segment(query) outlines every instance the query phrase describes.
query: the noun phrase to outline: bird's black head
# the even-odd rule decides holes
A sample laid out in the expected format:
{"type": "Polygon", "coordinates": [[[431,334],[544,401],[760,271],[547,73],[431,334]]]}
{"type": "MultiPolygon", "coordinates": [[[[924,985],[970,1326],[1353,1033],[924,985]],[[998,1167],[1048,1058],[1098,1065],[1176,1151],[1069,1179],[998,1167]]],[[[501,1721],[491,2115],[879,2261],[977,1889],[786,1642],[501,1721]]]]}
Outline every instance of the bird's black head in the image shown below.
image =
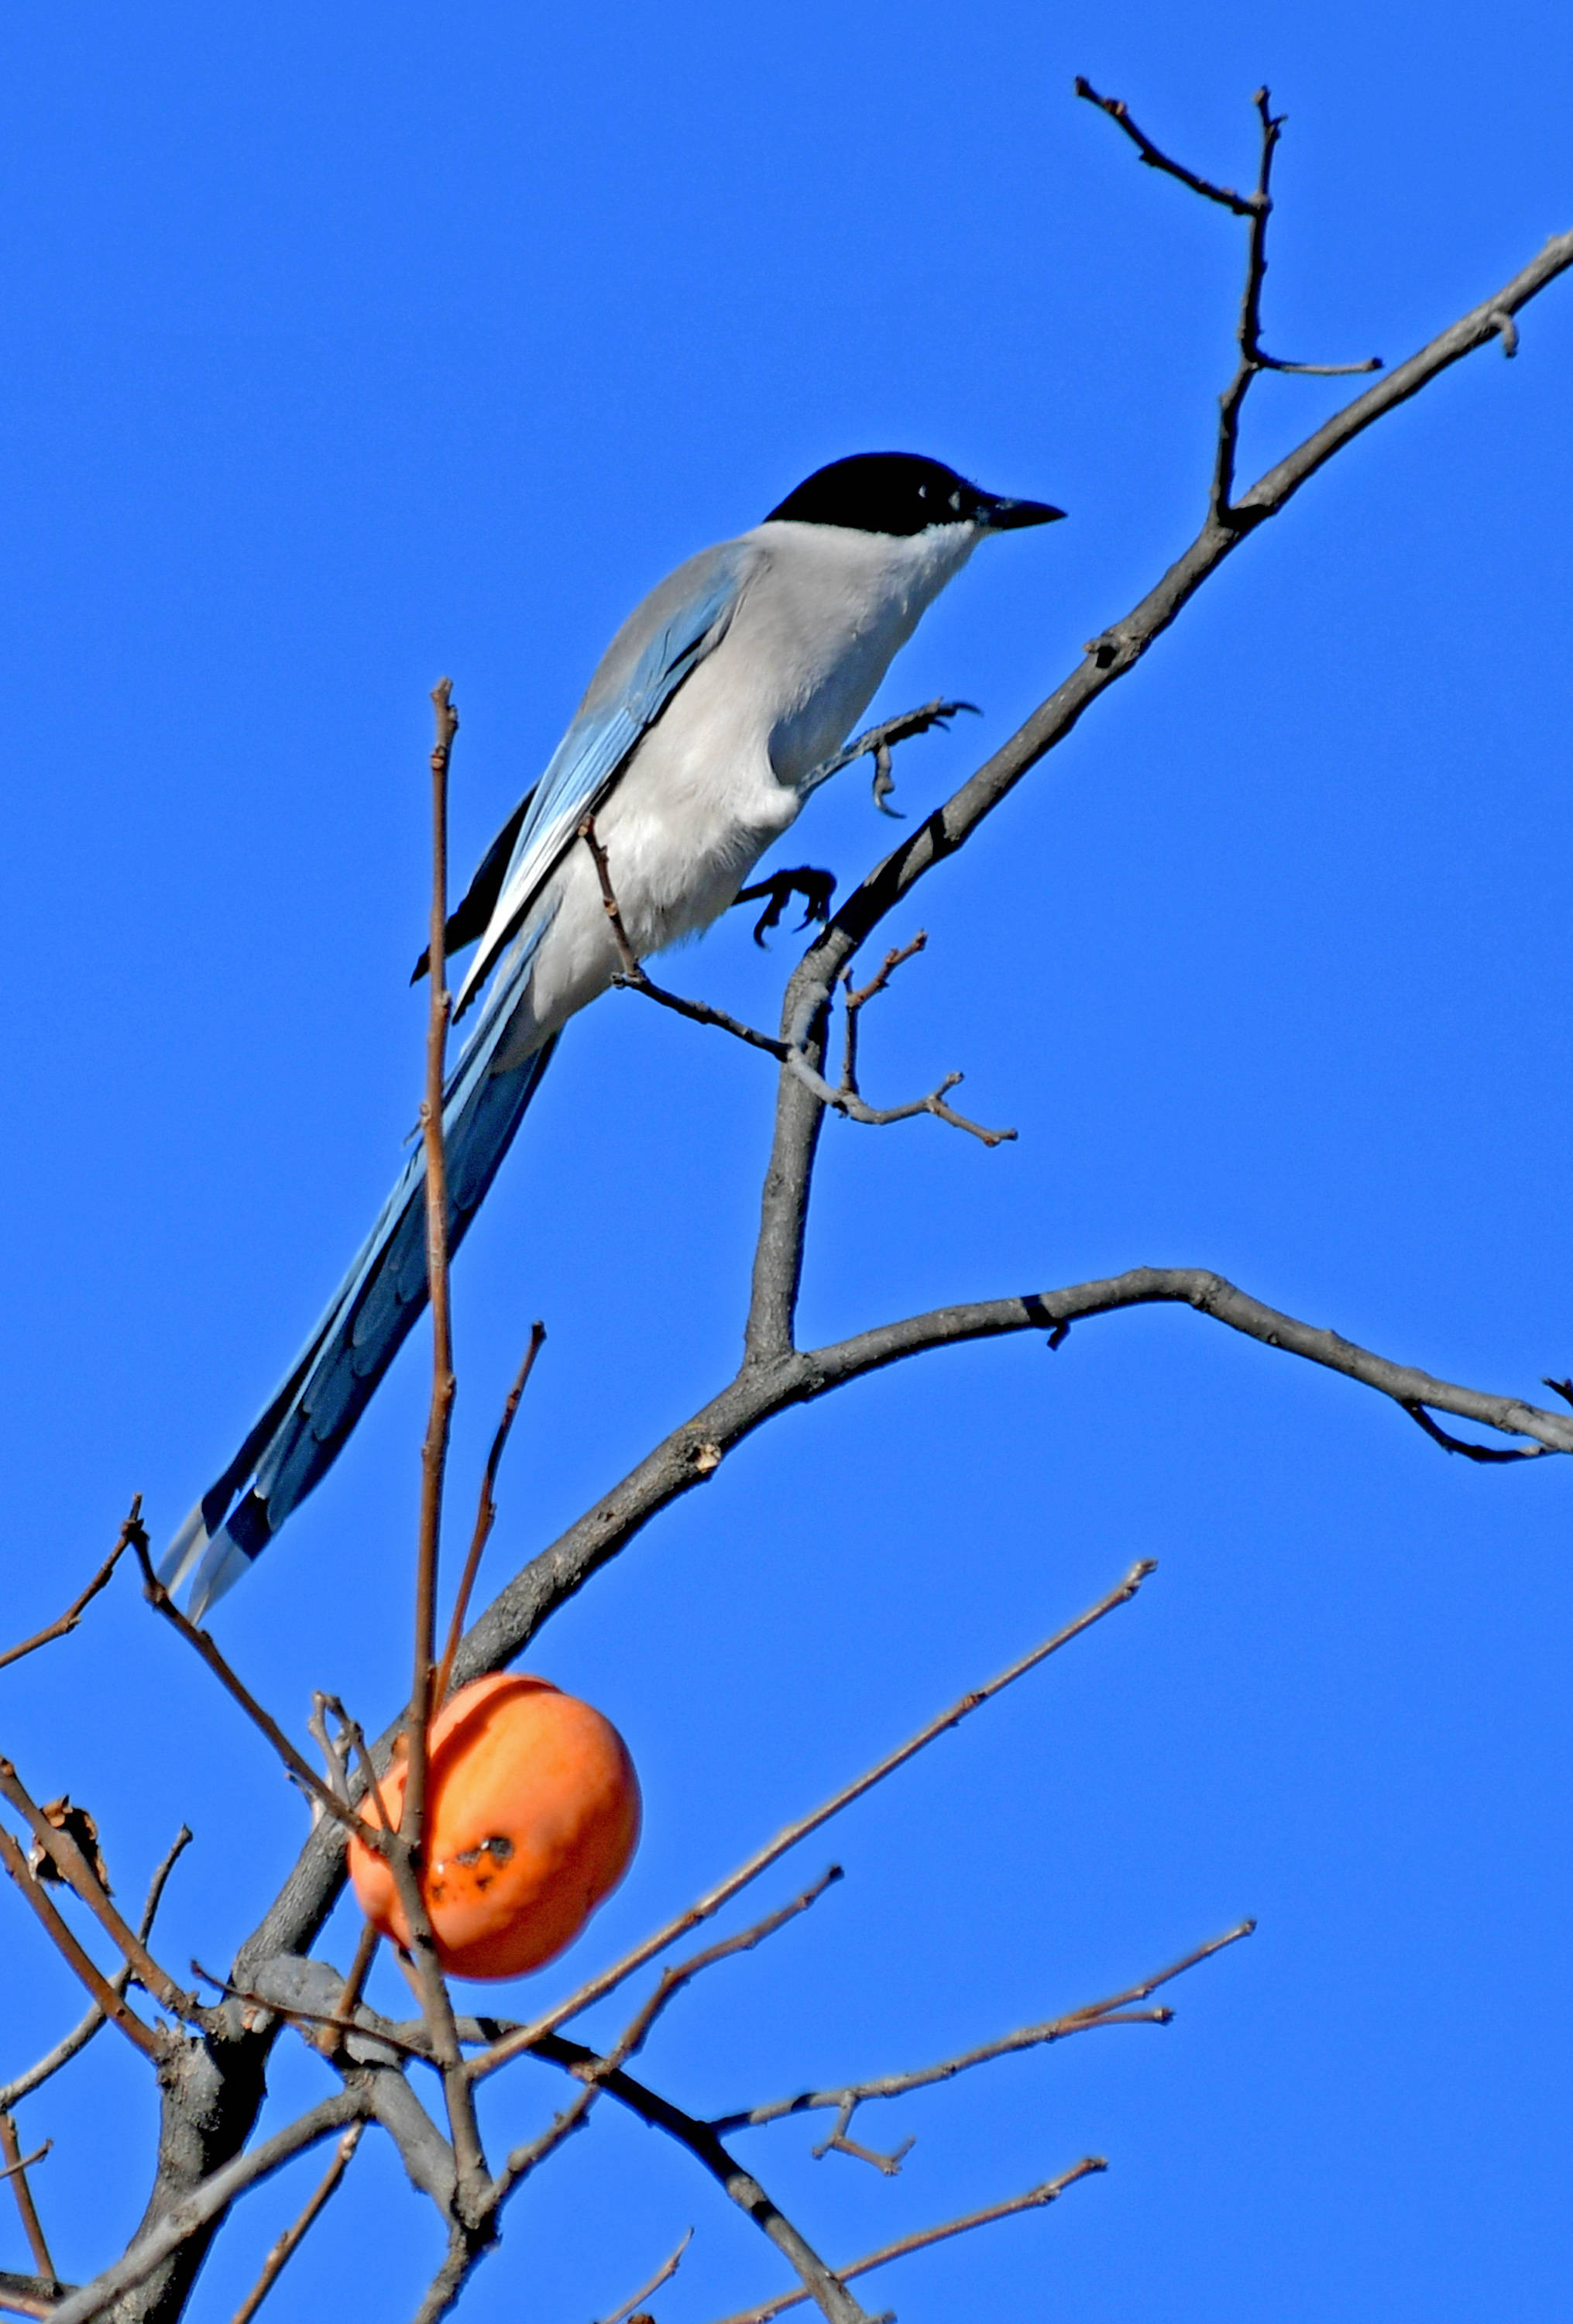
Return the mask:
{"type": "Polygon", "coordinates": [[[1046,503],[1005,498],[983,492],[941,462],[915,455],[890,452],[854,455],[816,470],[770,512],[767,521],[783,520],[904,537],[915,536],[933,527],[969,522],[994,530],[1014,529],[1052,521],[1065,512],[1046,503]]]}

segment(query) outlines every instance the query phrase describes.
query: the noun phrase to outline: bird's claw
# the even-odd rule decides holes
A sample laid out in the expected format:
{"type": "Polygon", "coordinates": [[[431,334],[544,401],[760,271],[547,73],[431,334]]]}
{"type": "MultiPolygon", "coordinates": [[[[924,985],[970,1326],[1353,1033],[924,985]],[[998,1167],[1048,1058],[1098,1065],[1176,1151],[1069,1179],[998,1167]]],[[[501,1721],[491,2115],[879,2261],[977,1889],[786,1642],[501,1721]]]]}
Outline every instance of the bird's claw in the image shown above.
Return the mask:
{"type": "Polygon", "coordinates": [[[861,739],[864,750],[873,754],[876,767],[870,791],[876,809],[893,819],[906,819],[902,812],[887,804],[895,788],[891,755],[893,746],[936,728],[947,732],[952,717],[962,711],[980,715],[979,706],[959,699],[941,699],[888,721],[861,739]]]}
{"type": "Polygon", "coordinates": [[[752,931],[755,943],[765,949],[765,932],[778,926],[788,900],[795,895],[803,898],[805,908],[798,929],[826,920],[836,883],[833,873],[812,867],[796,867],[774,873],[765,880],[741,890],[735,900],[736,904],[768,899],[752,931]]]}

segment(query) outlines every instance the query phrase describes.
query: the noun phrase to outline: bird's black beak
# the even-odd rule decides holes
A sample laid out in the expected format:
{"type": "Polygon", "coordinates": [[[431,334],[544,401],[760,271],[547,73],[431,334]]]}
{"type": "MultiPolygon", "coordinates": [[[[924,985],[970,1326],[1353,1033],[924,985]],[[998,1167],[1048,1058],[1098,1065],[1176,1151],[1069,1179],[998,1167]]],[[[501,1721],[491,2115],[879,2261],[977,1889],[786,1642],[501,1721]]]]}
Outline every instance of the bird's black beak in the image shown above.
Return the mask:
{"type": "Polygon", "coordinates": [[[1023,529],[1062,519],[1067,513],[1057,506],[1029,500],[982,495],[979,511],[980,520],[990,530],[1023,529]]]}

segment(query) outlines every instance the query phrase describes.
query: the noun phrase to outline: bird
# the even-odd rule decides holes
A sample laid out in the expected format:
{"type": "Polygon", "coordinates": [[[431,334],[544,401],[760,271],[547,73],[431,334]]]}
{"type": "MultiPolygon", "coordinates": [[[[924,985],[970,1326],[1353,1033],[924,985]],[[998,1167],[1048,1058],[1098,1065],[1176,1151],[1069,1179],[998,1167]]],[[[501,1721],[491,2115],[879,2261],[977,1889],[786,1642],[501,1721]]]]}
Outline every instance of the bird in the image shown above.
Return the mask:
{"type": "MultiPolygon", "coordinates": [[[[473,1031],[446,1077],[444,1102],[451,1250],[456,1250],[515,1135],[569,1019],[606,990],[622,965],[592,853],[575,839],[591,815],[630,945],[640,959],[702,931],[732,903],[759,857],[791,826],[924,612],[988,536],[1059,520],[1054,505],[986,493],[941,461],[913,453],[849,455],[814,471],[750,530],[686,559],[637,605],[611,641],[557,751],[498,835],[446,927],[447,950],[476,949],[455,998],[455,1022],[480,1002],[473,1031]]],[[[424,1152],[417,1147],[313,1332],[234,1455],[176,1533],[159,1570],[171,1592],[193,1574],[189,1617],[197,1621],[248,1569],[336,1460],[427,1299],[424,1152]]]]}

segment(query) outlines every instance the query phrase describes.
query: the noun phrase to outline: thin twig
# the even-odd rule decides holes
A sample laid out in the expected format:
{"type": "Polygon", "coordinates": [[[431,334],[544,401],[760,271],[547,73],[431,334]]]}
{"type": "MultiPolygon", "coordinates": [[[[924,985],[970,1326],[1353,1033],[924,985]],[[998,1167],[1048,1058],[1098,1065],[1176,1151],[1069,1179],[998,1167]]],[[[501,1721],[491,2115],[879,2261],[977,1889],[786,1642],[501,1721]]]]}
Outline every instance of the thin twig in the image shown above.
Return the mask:
{"type": "Polygon", "coordinates": [[[625,2324],[651,2295],[676,2274],[694,2234],[694,2228],[689,2227],[670,2255],[641,2288],[608,2317],[601,2320],[601,2324],[625,2324]]]}
{"type": "Polygon", "coordinates": [[[1124,100],[1099,95],[1084,77],[1078,75],[1073,82],[1074,95],[1098,106],[1111,117],[1137,148],[1142,161],[1175,179],[1203,198],[1231,210],[1237,216],[1248,218],[1255,214],[1256,197],[1242,197],[1233,189],[1210,181],[1164,153],[1135,123],[1124,100]]]}
{"type": "MultiPolygon", "coordinates": [[[[1071,2170],[1018,2197],[898,2239],[838,2270],[843,2282],[894,2260],[945,2239],[1029,2209],[1047,2206],[1079,2181],[1108,2168],[1105,2157],[1086,2157],[1071,2170]]],[[[771,2324],[771,2319],[802,2301],[808,2295],[801,2290],[784,2294],[746,2310],[736,2311],[721,2320],[721,2324],[771,2324]]]]}
{"type": "Polygon", "coordinates": [[[232,2324],[249,2324],[294,2252],[339,2186],[363,2132],[363,2121],[354,2121],[343,2133],[326,2172],[296,2220],[281,2235],[268,2253],[257,2281],[232,2318],[232,2324]]]}
{"type": "Polygon", "coordinates": [[[586,2086],[584,2091],[530,2143],[511,2153],[495,2185],[494,2195],[499,2205],[569,2136],[582,2127],[601,2087],[618,2075],[626,2062],[643,2044],[656,2021],[676,1994],[702,1971],[722,1960],[751,1949],[814,1904],[842,1874],[840,1866],[832,1866],[807,1891],[745,1930],[665,1970],[655,1989],[610,2051],[575,2070],[586,2086]]]}
{"type": "Polygon", "coordinates": [[[11,1760],[0,1756],[0,1794],[27,1821],[46,1856],[52,1859],[61,1877],[99,1922],[129,1966],[133,1977],[156,2001],[177,2016],[190,2018],[196,2015],[194,1997],[185,1992],[152,1956],[145,1944],[117,1911],[69,1827],[52,1825],[25,1790],[11,1760]]]}
{"type": "Polygon", "coordinates": [[[30,1638],[0,1654],[0,1670],[75,1629],[85,1609],[106,1585],[140,1524],[142,1494],[134,1495],[130,1512],[123,1525],[113,1550],[85,1589],[57,1620],[30,1638]]]}
{"type": "Polygon", "coordinates": [[[1101,97],[1079,75],[1074,93],[1104,110],[1136,144],[1143,161],[1178,180],[1203,198],[1227,208],[1249,222],[1246,265],[1236,333],[1239,356],[1235,374],[1222,395],[1210,503],[1210,521],[1220,527],[1240,527],[1255,520],[1231,503],[1240,417],[1250,383],[1261,370],[1311,376],[1345,376],[1381,370],[1380,357],[1338,364],[1292,362],[1269,355],[1261,346],[1261,300],[1267,269],[1266,234],[1273,206],[1270,191],[1272,163],[1285,118],[1272,113],[1267,88],[1258,88],[1254,97],[1261,134],[1257,181],[1254,192],[1245,197],[1204,179],[1163,152],[1135,124],[1123,100],[1101,97]]]}
{"type": "Polygon", "coordinates": [[[722,1029],[747,1045],[764,1051],[795,1074],[823,1106],[860,1125],[884,1127],[926,1113],[971,1135],[990,1148],[1016,1139],[1015,1129],[990,1130],[959,1113],[945,1102],[947,1093],[964,1079],[960,1071],[948,1074],[934,1092],[893,1108],[875,1109],[844,1082],[838,1089],[825,1081],[808,1052],[809,1026],[796,1027],[784,1038],[768,1035],[706,1003],[690,1001],[653,982],[630,945],[611,878],[606,853],[596,835],[593,816],[586,816],[577,829],[594,860],[605,909],[623,966],[612,981],[692,1021],[722,1029]]]}
{"type": "Polygon", "coordinates": [[[927,932],[921,929],[906,945],[890,948],[873,978],[863,988],[852,989],[851,964],[843,973],[844,1051],[841,1091],[849,1096],[859,1095],[856,1067],[859,1023],[862,1008],[887,987],[895,970],[926,948],[927,932]]]}
{"type": "Polygon", "coordinates": [[[701,1972],[726,1959],[751,1950],[811,1907],[828,1888],[844,1877],[842,1866],[833,1864],[803,1893],[744,1930],[664,1970],[656,1987],[595,2072],[595,2079],[603,2079],[606,2071],[617,2070],[641,2049],[656,2022],[676,1995],[701,1972]]]}
{"type": "Polygon", "coordinates": [[[1080,2033],[1118,2024],[1171,2022],[1171,2010],[1132,2015],[1130,2006],[1254,1932],[1256,1920],[1247,1919],[1143,1981],[1101,2001],[1082,2006],[1051,2021],[1021,2029],[924,2069],[888,2075],[827,2089],[814,2090],[714,2119],[712,2126],[722,2136],[741,2128],[760,2126],[805,2113],[836,2108],[846,2125],[857,2107],[866,2102],[891,2098],[948,2080],[974,2067],[1034,2047],[1048,2045],[1080,2033]]]}
{"type": "Polygon", "coordinates": [[[712,1916],[779,1858],[989,1700],[1136,1595],[1156,1562],[1139,1560],[1115,1588],[1069,1624],[985,1684],[969,1693],[819,1807],[788,1826],[707,1894],[624,1957],[541,2016],[469,2061],[468,2071],[474,2079],[489,2073],[605,1996],[695,1926],[712,1916]]]}
{"type": "Polygon", "coordinates": [[[409,1846],[418,1856],[424,1833],[428,1766],[427,1729],[433,1708],[436,1597],[444,1476],[455,1389],[448,1275],[448,1207],[443,1108],[447,1027],[452,1006],[446,978],[447,784],[452,746],[459,723],[447,678],[431,691],[437,733],[430,757],[432,785],[432,878],[430,984],[425,1093],[419,1114],[424,1145],[427,1271],[432,1322],[433,1374],[428,1427],[421,1457],[421,1487],[416,1591],[414,1670],[409,1715],[409,1775],[401,1824],[409,1846]]]}
{"type": "Polygon", "coordinates": [[[0,2153],[4,2154],[5,2167],[0,2175],[10,2180],[23,2229],[39,2276],[53,2283],[59,2280],[26,2177],[27,2170],[48,2155],[53,2142],[50,2140],[23,2158],[15,2125],[9,2112],[0,2113],[0,2153]]]}
{"type": "Polygon", "coordinates": [[[318,2037],[318,2045],[326,2054],[333,2055],[344,2035],[351,2030],[381,1938],[379,1931],[369,1922],[363,1926],[334,2016],[331,2029],[318,2037]]]}
{"type": "Polygon", "coordinates": [[[103,2012],[145,2054],[158,2061],[164,2055],[165,2039],[143,2021],[124,1999],[78,1942],[43,1887],[29,1870],[24,1855],[9,1831],[0,1824],[0,1863],[14,1879],[57,1948],[103,2012]]]}
{"type": "MultiPolygon", "coordinates": [[[[732,2200],[785,2255],[822,2311],[835,2324],[888,2324],[888,2319],[869,2319],[836,2273],[831,2270],[752,2174],[741,2167],[708,2126],[620,2070],[596,2083],[644,2122],[667,2133],[693,2153],[732,2200]]],[[[593,2073],[603,2063],[593,2052],[557,2034],[543,2038],[538,2053],[581,2076],[593,2073]]]]}
{"type": "Polygon", "coordinates": [[[195,1650],[274,1749],[293,1779],[339,1823],[352,1831],[359,1828],[359,1820],[354,1810],[337,1798],[233,1670],[208,1632],[196,1626],[179,1608],[153,1569],[146,1532],[139,1528],[132,1536],[132,1545],[143,1571],[144,1598],[195,1650]]]}
{"type": "Polygon", "coordinates": [[[600,2082],[587,2072],[585,2085],[559,2114],[532,2140],[511,2151],[492,2189],[493,2202],[500,2208],[534,2172],[571,2136],[583,2128],[602,2091],[600,2082]]]}
{"type": "Polygon", "coordinates": [[[442,2073],[457,2176],[457,2200],[465,2226],[475,2225],[488,2191],[489,2177],[421,1882],[428,1800],[428,1730],[434,1705],[436,1609],[444,1480],[455,1393],[448,1271],[448,1197],[443,1109],[447,1029],[452,1005],[446,973],[448,780],[452,747],[459,722],[447,678],[431,690],[437,733],[430,756],[433,861],[426,1090],[419,1113],[425,1156],[426,1257],[432,1325],[433,1370],[428,1422],[422,1451],[411,1691],[407,1723],[407,1780],[397,1834],[384,1831],[381,1837],[405,1915],[423,2006],[442,2073]]]}
{"type": "MultiPolygon", "coordinates": [[[[23,2097],[41,2087],[83,2049],[106,2022],[104,2010],[95,2001],[72,2031],[35,2063],[0,2089],[0,2111],[9,2111],[23,2097]]],[[[151,1879],[138,1932],[145,1943],[151,1933],[166,1882],[176,1861],[193,1837],[184,1824],[151,1879]]],[[[113,1993],[123,1997],[130,1981],[130,1965],[124,1963],[108,1981],[113,1993]]]]}
{"type": "Polygon", "coordinates": [[[440,1708],[446,1698],[454,1658],[460,1640],[481,1559],[494,1525],[497,1512],[494,1498],[496,1480],[517,1412],[540,1349],[547,1336],[544,1323],[538,1320],[533,1323],[529,1346],[509,1395],[489,1453],[480,1491],[475,1525],[453,1609],[446,1646],[432,1691],[433,1710],[440,1708]]]}
{"type": "Polygon", "coordinates": [[[1459,1454],[1476,1463],[1494,1464],[1539,1458],[1547,1448],[1539,1444],[1527,1447],[1495,1447],[1476,1443],[1461,1438],[1441,1428],[1418,1400],[1403,1400],[1403,1407],[1430,1439],[1450,1453],[1459,1454]]]}

